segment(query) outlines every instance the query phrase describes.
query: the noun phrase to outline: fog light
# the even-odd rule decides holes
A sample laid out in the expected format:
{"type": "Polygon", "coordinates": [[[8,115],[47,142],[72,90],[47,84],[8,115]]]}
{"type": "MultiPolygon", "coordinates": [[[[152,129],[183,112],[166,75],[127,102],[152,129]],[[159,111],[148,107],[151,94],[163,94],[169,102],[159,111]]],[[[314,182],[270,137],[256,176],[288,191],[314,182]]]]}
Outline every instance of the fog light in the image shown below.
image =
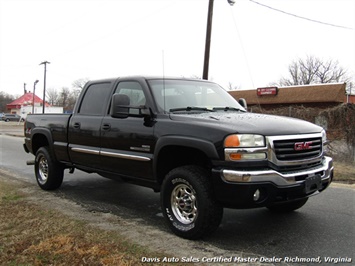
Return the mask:
{"type": "Polygon", "coordinates": [[[261,193],[260,193],[259,189],[257,189],[254,194],[253,197],[253,199],[256,203],[260,198],[261,193]]]}

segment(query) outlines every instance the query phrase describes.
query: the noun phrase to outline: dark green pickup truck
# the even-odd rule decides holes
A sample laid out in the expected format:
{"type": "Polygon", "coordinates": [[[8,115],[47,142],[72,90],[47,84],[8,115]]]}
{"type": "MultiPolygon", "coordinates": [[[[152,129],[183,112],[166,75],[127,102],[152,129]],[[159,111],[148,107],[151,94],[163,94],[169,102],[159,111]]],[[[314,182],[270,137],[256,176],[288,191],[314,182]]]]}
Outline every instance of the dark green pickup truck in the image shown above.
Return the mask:
{"type": "Polygon", "coordinates": [[[86,84],[77,102],[73,114],[54,114],[28,115],[25,125],[25,150],[35,155],[34,165],[37,182],[42,189],[49,190],[58,188],[62,183],[65,168],[72,172],[77,169],[90,173],[94,172],[111,179],[117,178],[153,189],[161,194],[162,211],[172,231],[179,236],[190,239],[197,239],[215,231],[222,220],[223,208],[245,208],[266,207],[272,211],[289,212],[302,207],[310,197],[326,189],[333,177],[332,158],[325,156],[326,133],[322,128],[305,121],[276,116],[248,113],[243,106],[218,85],[209,81],[188,79],[132,76],[122,78],[91,81],[86,84]]]}

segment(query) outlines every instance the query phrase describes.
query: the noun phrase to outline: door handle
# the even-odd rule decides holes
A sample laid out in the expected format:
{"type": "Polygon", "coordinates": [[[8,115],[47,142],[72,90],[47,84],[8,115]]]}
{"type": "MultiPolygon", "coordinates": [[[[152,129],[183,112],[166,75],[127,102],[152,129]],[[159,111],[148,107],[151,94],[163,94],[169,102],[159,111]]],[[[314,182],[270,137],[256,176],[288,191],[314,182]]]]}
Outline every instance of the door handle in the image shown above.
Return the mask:
{"type": "Polygon", "coordinates": [[[81,123],[77,122],[75,123],[74,123],[73,127],[76,129],[80,129],[80,124],[81,123]]]}
{"type": "Polygon", "coordinates": [[[111,125],[109,124],[103,124],[102,126],[102,130],[103,130],[107,131],[111,129],[111,125]]]}

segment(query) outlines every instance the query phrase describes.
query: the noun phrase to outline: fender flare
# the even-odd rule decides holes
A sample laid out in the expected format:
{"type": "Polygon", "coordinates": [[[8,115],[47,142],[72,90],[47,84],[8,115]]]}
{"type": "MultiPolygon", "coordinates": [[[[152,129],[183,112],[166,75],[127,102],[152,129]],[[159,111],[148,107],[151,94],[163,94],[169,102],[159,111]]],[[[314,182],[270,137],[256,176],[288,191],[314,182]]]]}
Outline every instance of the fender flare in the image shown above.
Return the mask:
{"type": "Polygon", "coordinates": [[[49,146],[49,150],[54,154],[53,147],[53,140],[52,135],[50,129],[46,128],[34,128],[31,133],[31,148],[34,154],[37,152],[34,150],[34,146],[33,139],[34,139],[36,135],[43,135],[47,140],[49,146]]]}
{"type": "MultiPolygon", "coordinates": [[[[177,136],[172,135],[168,136],[164,136],[159,138],[156,145],[154,152],[154,158],[158,158],[160,152],[164,147],[171,146],[176,146],[189,148],[193,148],[199,150],[204,153],[212,160],[219,160],[219,156],[214,144],[210,142],[205,140],[192,137],[182,136],[177,136]]],[[[154,160],[153,170],[155,174],[157,174],[158,160],[154,160]]]]}

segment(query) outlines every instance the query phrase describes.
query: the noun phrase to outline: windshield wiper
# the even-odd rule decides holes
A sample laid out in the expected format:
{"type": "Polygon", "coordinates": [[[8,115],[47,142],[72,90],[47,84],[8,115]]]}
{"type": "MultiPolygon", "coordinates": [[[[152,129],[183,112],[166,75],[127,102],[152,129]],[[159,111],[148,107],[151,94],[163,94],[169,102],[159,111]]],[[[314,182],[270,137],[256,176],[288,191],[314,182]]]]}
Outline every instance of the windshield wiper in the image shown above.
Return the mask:
{"type": "Polygon", "coordinates": [[[238,108],[232,107],[228,107],[229,106],[225,107],[214,107],[213,110],[216,111],[220,110],[227,111],[238,111],[245,112],[245,110],[238,108]]]}
{"type": "Polygon", "coordinates": [[[215,111],[204,107],[193,107],[187,106],[189,107],[178,108],[174,108],[169,110],[169,112],[173,112],[186,111],[202,111],[213,112],[215,111]]]}

